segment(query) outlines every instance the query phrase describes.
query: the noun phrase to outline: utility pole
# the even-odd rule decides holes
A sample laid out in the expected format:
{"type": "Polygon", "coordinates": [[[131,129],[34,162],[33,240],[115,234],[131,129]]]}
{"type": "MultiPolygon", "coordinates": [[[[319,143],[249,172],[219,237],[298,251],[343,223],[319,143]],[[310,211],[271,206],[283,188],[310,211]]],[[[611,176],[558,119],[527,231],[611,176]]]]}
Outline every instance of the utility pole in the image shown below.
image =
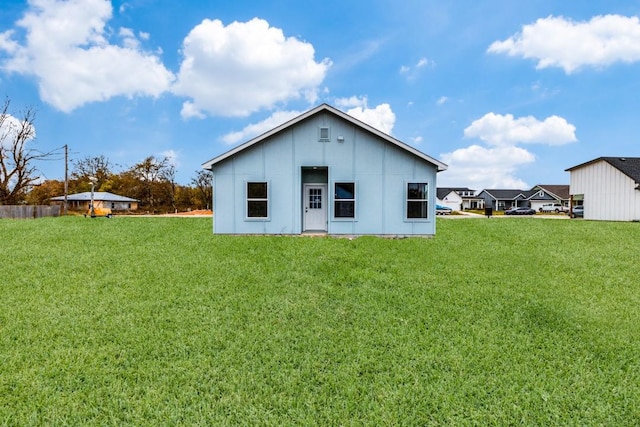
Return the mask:
{"type": "Polygon", "coordinates": [[[65,153],[65,170],[64,191],[64,205],[63,214],[67,216],[68,206],[68,153],[68,145],[66,144],[64,145],[65,153]]]}

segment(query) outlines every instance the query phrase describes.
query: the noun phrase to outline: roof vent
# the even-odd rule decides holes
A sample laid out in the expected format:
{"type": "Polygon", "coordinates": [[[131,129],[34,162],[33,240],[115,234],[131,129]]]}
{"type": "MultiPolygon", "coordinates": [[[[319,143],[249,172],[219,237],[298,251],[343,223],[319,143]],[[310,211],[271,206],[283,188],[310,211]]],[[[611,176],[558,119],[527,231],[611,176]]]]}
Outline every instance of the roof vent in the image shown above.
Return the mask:
{"type": "Polygon", "coordinates": [[[626,158],[623,157],[619,159],[622,161],[626,161],[626,158]]]}

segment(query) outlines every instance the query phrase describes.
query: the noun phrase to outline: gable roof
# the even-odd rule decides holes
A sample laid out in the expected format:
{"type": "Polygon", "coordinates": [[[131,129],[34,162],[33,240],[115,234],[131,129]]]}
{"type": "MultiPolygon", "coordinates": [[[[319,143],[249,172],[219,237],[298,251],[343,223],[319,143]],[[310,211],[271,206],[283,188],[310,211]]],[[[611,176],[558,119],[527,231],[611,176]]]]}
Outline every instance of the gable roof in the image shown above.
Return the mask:
{"type": "Polygon", "coordinates": [[[552,197],[561,200],[566,200],[570,199],[570,194],[569,185],[545,185],[539,184],[530,189],[534,193],[528,198],[533,198],[540,190],[544,191],[552,197]]]}
{"type": "Polygon", "coordinates": [[[579,168],[590,165],[599,161],[605,161],[635,181],[636,183],[640,183],[640,157],[600,157],[565,170],[570,172],[579,168]]]}
{"type": "Polygon", "coordinates": [[[523,190],[515,189],[485,189],[480,193],[485,192],[491,197],[497,200],[513,200],[520,196],[524,196],[523,190]]]}
{"type": "MultiPolygon", "coordinates": [[[[94,192],[93,197],[94,201],[122,202],[136,202],[140,200],[114,194],[109,192],[94,192]]],[[[67,201],[91,201],[91,192],[83,192],[81,193],[71,194],[67,196],[67,201]]],[[[52,201],[64,201],[64,196],[59,196],[51,198],[52,201]]]]}
{"type": "Polygon", "coordinates": [[[280,132],[321,112],[325,111],[333,114],[351,123],[412,154],[436,166],[438,172],[443,171],[447,169],[447,165],[406,144],[375,128],[325,103],[318,106],[276,127],[224,153],[202,164],[202,167],[209,170],[216,164],[280,132]]]}
{"type": "MultiPolygon", "coordinates": [[[[437,198],[441,199],[447,195],[452,192],[456,192],[456,194],[460,195],[459,192],[474,192],[475,194],[475,191],[466,187],[437,187],[437,198]]],[[[463,198],[468,198],[473,196],[459,196],[463,198]]]]}

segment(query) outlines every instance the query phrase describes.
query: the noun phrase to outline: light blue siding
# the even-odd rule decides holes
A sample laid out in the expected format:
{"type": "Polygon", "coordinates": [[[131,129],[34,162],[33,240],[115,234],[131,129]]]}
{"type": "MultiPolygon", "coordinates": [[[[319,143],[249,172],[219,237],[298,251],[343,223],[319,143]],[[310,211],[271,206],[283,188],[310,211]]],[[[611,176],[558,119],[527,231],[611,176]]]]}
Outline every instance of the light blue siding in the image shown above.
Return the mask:
{"type": "Polygon", "coordinates": [[[299,234],[303,232],[303,183],[325,182],[327,186],[327,233],[353,235],[435,235],[435,203],[437,166],[349,121],[328,112],[320,112],[216,163],[212,166],[214,198],[214,232],[226,234],[299,234]],[[406,187],[408,182],[427,182],[429,187],[428,199],[429,211],[427,220],[406,220],[406,187]],[[246,185],[248,181],[266,181],[268,185],[268,219],[247,218],[246,185]],[[356,211],[354,219],[334,218],[334,182],[356,182],[356,211]],[[330,128],[330,142],[319,142],[319,129],[322,125],[330,128]],[[342,136],[343,142],[337,140],[342,136]]]}

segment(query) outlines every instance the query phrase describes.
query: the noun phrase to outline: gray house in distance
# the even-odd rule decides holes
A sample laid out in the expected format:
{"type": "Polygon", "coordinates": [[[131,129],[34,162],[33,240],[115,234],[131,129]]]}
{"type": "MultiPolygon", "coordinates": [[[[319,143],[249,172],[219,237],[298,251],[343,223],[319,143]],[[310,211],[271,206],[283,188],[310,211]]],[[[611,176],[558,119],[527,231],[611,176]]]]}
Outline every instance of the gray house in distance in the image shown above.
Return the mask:
{"type": "Polygon", "coordinates": [[[327,104],[323,104],[229,151],[206,162],[201,166],[213,172],[213,213],[214,233],[229,234],[290,234],[317,233],[335,235],[378,235],[407,236],[435,234],[436,174],[447,169],[445,164],[327,104]]]}
{"type": "Polygon", "coordinates": [[[495,211],[501,211],[509,209],[512,207],[525,206],[529,206],[529,202],[526,200],[527,196],[523,190],[515,189],[484,189],[479,193],[477,197],[483,200],[486,208],[490,207],[495,211]]]}

